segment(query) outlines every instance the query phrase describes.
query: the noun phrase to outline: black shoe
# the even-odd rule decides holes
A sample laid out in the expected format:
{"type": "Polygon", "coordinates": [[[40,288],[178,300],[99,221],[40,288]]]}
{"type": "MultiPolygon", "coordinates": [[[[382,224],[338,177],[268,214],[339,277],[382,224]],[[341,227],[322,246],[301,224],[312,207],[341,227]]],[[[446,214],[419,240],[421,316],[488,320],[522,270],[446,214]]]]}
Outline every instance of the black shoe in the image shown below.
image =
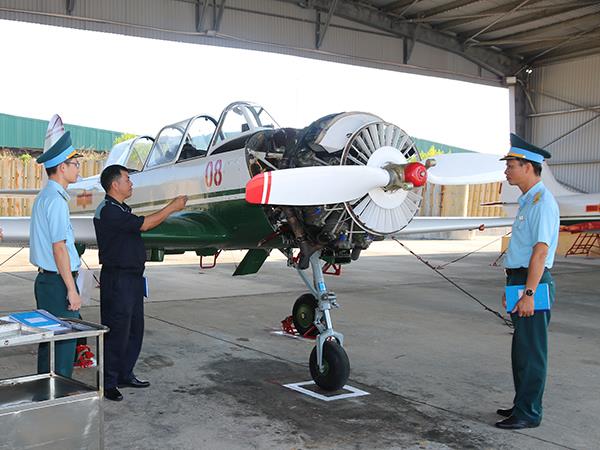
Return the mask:
{"type": "Polygon", "coordinates": [[[146,380],[141,380],[139,379],[135,376],[134,376],[127,381],[119,382],[118,387],[122,388],[123,387],[145,388],[150,386],[150,382],[146,380]]]}
{"type": "Polygon", "coordinates": [[[104,392],[104,397],[109,400],[114,401],[119,401],[123,400],[123,397],[117,387],[113,387],[113,388],[106,389],[104,392]]]}
{"type": "Polygon", "coordinates": [[[510,417],[496,423],[495,426],[502,429],[508,429],[513,430],[527,428],[534,428],[539,426],[539,423],[536,423],[525,420],[519,419],[514,416],[510,417]]]}
{"type": "Polygon", "coordinates": [[[514,408],[515,407],[510,407],[512,408],[504,409],[499,409],[495,412],[499,415],[507,418],[511,416],[513,412],[514,408]]]}

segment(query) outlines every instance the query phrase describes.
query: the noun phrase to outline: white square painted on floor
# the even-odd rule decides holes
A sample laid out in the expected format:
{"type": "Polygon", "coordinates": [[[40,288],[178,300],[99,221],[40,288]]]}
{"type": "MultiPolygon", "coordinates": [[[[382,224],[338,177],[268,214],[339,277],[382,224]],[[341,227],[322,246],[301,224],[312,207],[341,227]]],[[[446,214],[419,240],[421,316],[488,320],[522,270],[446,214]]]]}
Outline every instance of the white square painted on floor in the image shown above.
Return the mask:
{"type": "Polygon", "coordinates": [[[314,381],[307,381],[305,382],[294,383],[283,385],[283,386],[298,392],[320,400],[329,402],[330,401],[339,400],[369,395],[369,393],[353,387],[348,385],[343,386],[342,390],[348,391],[348,392],[340,394],[328,396],[315,392],[309,389],[302,387],[304,386],[315,385],[314,381]]]}

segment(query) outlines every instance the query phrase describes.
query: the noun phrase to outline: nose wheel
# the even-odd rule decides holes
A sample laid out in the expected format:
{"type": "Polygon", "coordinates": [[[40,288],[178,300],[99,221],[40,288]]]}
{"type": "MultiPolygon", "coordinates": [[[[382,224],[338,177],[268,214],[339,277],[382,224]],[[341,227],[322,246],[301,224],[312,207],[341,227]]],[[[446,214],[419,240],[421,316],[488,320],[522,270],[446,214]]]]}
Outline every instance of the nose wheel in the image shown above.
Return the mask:
{"type": "Polygon", "coordinates": [[[347,382],[350,371],[349,359],[343,347],[344,338],[341,333],[334,331],[330,313],[331,309],[338,307],[335,294],[327,290],[324,280],[319,258],[320,252],[311,254],[310,265],[314,279],[309,279],[304,270],[297,268],[299,274],[311,292],[300,296],[295,302],[292,313],[292,319],[298,332],[302,335],[315,327],[318,333],[316,337],[316,344],[311,353],[309,360],[309,367],[311,375],[316,385],[325,390],[332,391],[341,389],[347,382]]]}
{"type": "Polygon", "coordinates": [[[346,383],[348,379],[350,371],[350,366],[348,357],[342,346],[336,340],[328,340],[323,344],[322,361],[322,369],[318,367],[317,358],[317,347],[314,347],[311,353],[309,361],[309,365],[311,376],[316,384],[323,389],[329,391],[333,391],[341,389],[346,383]]]}

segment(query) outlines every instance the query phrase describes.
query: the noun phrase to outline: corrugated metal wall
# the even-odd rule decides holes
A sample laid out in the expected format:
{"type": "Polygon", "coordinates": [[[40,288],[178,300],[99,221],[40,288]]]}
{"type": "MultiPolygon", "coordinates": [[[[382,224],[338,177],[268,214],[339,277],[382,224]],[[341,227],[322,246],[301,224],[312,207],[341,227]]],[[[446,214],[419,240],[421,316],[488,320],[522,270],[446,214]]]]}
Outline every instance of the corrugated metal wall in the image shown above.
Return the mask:
{"type": "MultiPolygon", "coordinates": [[[[0,147],[17,148],[42,149],[44,145],[44,138],[48,125],[47,121],[16,116],[9,115],[0,113],[0,147]]],[[[71,136],[74,147],[78,149],[91,149],[104,151],[112,149],[114,140],[123,133],[112,131],[72,125],[65,125],[65,129],[71,132],[71,136]]]]}
{"type": "MultiPolygon", "coordinates": [[[[191,0],[80,0],[73,2],[75,7],[70,16],[66,14],[66,0],[0,0],[0,19],[20,20],[52,25],[194,43],[261,50],[408,72],[412,72],[497,85],[501,82],[496,76],[484,70],[461,56],[421,44],[416,44],[408,64],[404,65],[403,40],[362,25],[334,17],[326,34],[321,49],[316,51],[316,13],[312,10],[299,8],[297,4],[270,0],[227,0],[218,35],[196,33],[196,2],[191,0]]],[[[204,24],[205,29],[212,29],[212,9],[208,8],[204,24]]]]}
{"type": "Polygon", "coordinates": [[[535,111],[530,113],[527,120],[527,133],[532,142],[544,147],[556,139],[572,131],[569,135],[546,147],[552,154],[550,166],[557,179],[562,182],[585,192],[600,192],[600,54],[571,61],[533,69],[531,76],[530,89],[535,111]],[[580,107],[590,108],[597,107],[593,112],[580,107]],[[568,113],[563,111],[576,110],[568,113]]]}

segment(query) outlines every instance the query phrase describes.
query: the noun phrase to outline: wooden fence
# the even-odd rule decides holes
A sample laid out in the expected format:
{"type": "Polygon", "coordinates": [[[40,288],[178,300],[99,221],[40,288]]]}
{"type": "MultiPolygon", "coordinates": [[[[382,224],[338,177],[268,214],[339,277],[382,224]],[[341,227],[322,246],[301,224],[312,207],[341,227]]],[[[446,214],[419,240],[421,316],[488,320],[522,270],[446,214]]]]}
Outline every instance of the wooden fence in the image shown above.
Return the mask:
{"type": "MultiPolygon", "coordinates": [[[[34,158],[23,159],[22,157],[6,155],[0,155],[0,189],[39,189],[42,187],[44,171],[43,166],[37,163],[34,158]]],[[[8,198],[0,196],[0,216],[26,216],[30,215],[34,197],[8,198]]],[[[82,152],[83,156],[80,160],[81,164],[80,173],[80,177],[87,177],[100,173],[103,166],[106,155],[93,152],[82,152]]]]}
{"type": "Polygon", "coordinates": [[[489,206],[481,206],[482,203],[500,201],[500,182],[493,183],[472,185],[445,186],[428,184],[423,192],[423,200],[419,214],[422,216],[455,216],[486,217],[505,216],[502,206],[487,207],[489,206]]]}

